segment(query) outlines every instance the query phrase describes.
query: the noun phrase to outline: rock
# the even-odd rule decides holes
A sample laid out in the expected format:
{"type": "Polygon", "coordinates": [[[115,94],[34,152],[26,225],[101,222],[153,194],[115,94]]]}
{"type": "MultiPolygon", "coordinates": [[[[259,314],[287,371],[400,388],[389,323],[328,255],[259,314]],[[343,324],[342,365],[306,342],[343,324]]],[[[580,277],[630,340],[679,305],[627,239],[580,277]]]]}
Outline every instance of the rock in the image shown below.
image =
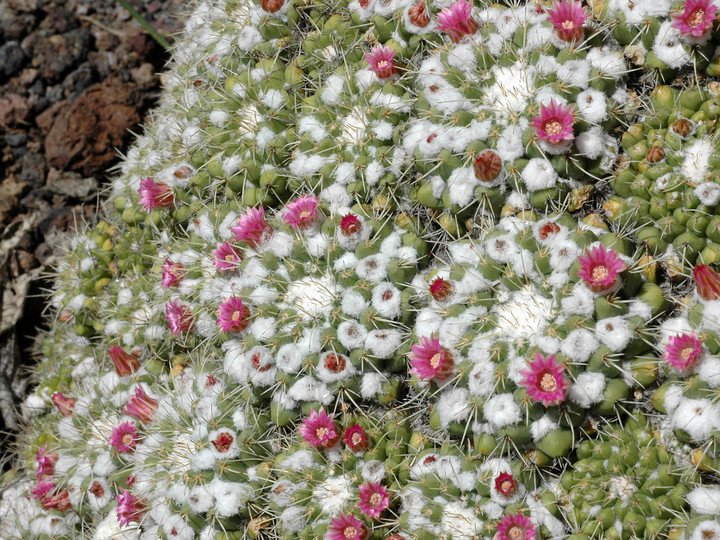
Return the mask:
{"type": "Polygon", "coordinates": [[[12,147],[17,147],[21,146],[25,144],[27,140],[27,133],[23,132],[8,132],[4,135],[5,143],[12,147]]]}
{"type": "Polygon", "coordinates": [[[59,80],[77,64],[83,61],[87,56],[88,50],[93,38],[88,29],[80,28],[61,35],[54,35],[49,37],[44,45],[35,47],[37,54],[37,49],[45,49],[40,52],[43,56],[39,67],[41,76],[49,82],[55,82],[59,80]]]}
{"type": "Polygon", "coordinates": [[[17,41],[9,41],[0,47],[0,78],[7,78],[11,77],[20,71],[27,61],[27,57],[17,41]]]}
{"type": "Polygon", "coordinates": [[[52,167],[47,175],[46,188],[53,193],[70,198],[84,200],[95,194],[98,188],[98,182],[94,177],[84,178],[79,174],[69,171],[59,171],[52,167]]]}
{"type": "Polygon", "coordinates": [[[7,127],[23,123],[26,119],[31,109],[31,105],[29,104],[27,99],[17,94],[10,94],[5,97],[0,99],[0,127],[7,127]]]}
{"type": "Polygon", "coordinates": [[[42,156],[35,153],[28,153],[23,156],[20,177],[22,181],[34,187],[39,187],[44,184],[45,176],[45,160],[42,156]]]}
{"type": "Polygon", "coordinates": [[[45,141],[45,151],[49,165],[58,169],[70,169],[78,171],[88,177],[105,168],[117,158],[116,148],[122,147],[124,141],[129,135],[128,130],[137,125],[141,119],[138,107],[139,100],[137,86],[117,78],[110,78],[103,82],[90,86],[73,103],[59,109],[59,113],[54,120],[45,141]]]}
{"type": "Polygon", "coordinates": [[[97,81],[97,72],[93,64],[89,62],[85,62],[67,76],[62,84],[65,97],[71,102],[75,100],[83,91],[97,81]]]}
{"type": "Polygon", "coordinates": [[[4,183],[0,184],[0,222],[3,226],[9,222],[20,210],[19,200],[28,189],[29,191],[29,186],[21,182],[17,182],[13,178],[9,178],[4,183]]]}
{"type": "Polygon", "coordinates": [[[40,6],[40,0],[9,0],[10,7],[17,11],[28,12],[33,12],[37,10],[40,6]]]}
{"type": "Polygon", "coordinates": [[[49,132],[56,117],[59,113],[65,104],[65,102],[59,102],[61,103],[56,103],[51,106],[38,115],[35,120],[37,126],[45,133],[49,132]]]}
{"type": "Polygon", "coordinates": [[[55,34],[63,34],[79,26],[79,22],[75,16],[63,7],[54,7],[50,9],[47,17],[40,23],[40,28],[45,29],[55,34]]]}

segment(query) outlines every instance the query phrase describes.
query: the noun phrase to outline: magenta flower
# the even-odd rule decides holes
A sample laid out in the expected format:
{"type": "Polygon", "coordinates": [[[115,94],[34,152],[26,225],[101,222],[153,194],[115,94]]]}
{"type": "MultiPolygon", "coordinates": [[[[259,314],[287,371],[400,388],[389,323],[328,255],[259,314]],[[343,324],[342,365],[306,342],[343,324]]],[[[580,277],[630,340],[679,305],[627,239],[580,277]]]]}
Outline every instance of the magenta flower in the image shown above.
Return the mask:
{"type": "Polygon", "coordinates": [[[583,36],[583,25],[589,16],[583,7],[581,1],[567,0],[563,0],[559,2],[556,0],[553,5],[553,8],[548,10],[548,19],[554,27],[558,38],[566,42],[577,42],[582,40],[583,36]]]}
{"type": "Polygon", "coordinates": [[[151,177],[142,178],[138,192],[141,195],[139,201],[143,210],[149,211],[158,208],[172,208],[175,204],[175,197],[173,189],[165,183],[159,182],[156,183],[151,177]]]}
{"type": "Polygon", "coordinates": [[[237,297],[231,297],[223,300],[223,302],[219,305],[217,323],[219,328],[223,331],[237,333],[245,329],[249,324],[251,314],[249,308],[243,304],[241,298],[237,297]]]}
{"type": "Polygon", "coordinates": [[[216,249],[213,252],[213,263],[218,270],[223,273],[228,271],[237,269],[242,259],[241,253],[233,246],[229,243],[218,242],[216,249]]]}
{"type": "Polygon", "coordinates": [[[288,224],[295,229],[303,230],[312,226],[318,218],[318,214],[317,210],[319,199],[310,195],[300,197],[287,204],[286,211],[283,215],[283,220],[288,224]]]}
{"type": "Polygon", "coordinates": [[[261,206],[250,209],[245,215],[241,216],[237,225],[231,229],[235,239],[244,242],[252,248],[256,248],[269,240],[273,233],[273,229],[267,223],[264,216],[264,208],[261,206]]]}
{"type": "Polygon", "coordinates": [[[216,451],[220,453],[224,453],[229,451],[234,441],[234,438],[232,434],[226,431],[223,431],[213,440],[211,442],[216,450],[216,451]]]}
{"type": "Polygon", "coordinates": [[[352,515],[347,515],[340,513],[337,517],[333,519],[327,529],[326,540],[366,540],[368,533],[367,529],[364,523],[356,518],[352,515]]]}
{"type": "Polygon", "coordinates": [[[511,497],[515,494],[517,490],[517,486],[513,475],[506,472],[502,472],[495,480],[495,488],[499,493],[505,497],[511,497]]]}
{"type": "Polygon", "coordinates": [[[519,514],[509,514],[503,517],[497,528],[498,535],[495,540],[534,540],[536,532],[534,526],[529,518],[519,514]]]}
{"type": "Polygon", "coordinates": [[[561,363],[557,362],[555,355],[550,355],[546,358],[540,353],[536,353],[535,358],[529,365],[529,369],[520,371],[523,379],[519,384],[527,389],[527,394],[536,402],[541,402],[545,407],[562,402],[564,399],[564,391],[569,386],[569,382],[564,378],[564,372],[565,366],[561,363]]]}
{"type": "Polygon", "coordinates": [[[183,277],[185,269],[181,264],[172,262],[166,259],[161,271],[163,272],[161,285],[164,290],[168,289],[170,287],[174,287],[178,285],[183,277]]]}
{"type": "Polygon", "coordinates": [[[38,482],[46,476],[52,476],[54,473],[54,466],[59,457],[57,454],[51,454],[47,452],[47,444],[45,444],[41,447],[37,449],[36,458],[38,464],[38,468],[36,474],[36,479],[38,482]]]}
{"type": "Polygon", "coordinates": [[[347,213],[341,220],[340,225],[341,234],[346,237],[351,237],[359,233],[362,229],[364,225],[360,221],[357,216],[351,213],[347,213]]]}
{"type": "Polygon", "coordinates": [[[381,514],[389,505],[389,497],[386,488],[379,483],[372,483],[368,482],[359,486],[359,496],[360,500],[357,505],[361,512],[372,519],[379,519],[381,514]]]}
{"type": "Polygon", "coordinates": [[[690,35],[696,38],[704,37],[711,28],[716,17],[717,6],[710,0],[686,0],[684,6],[684,11],[681,13],[675,13],[671,15],[673,20],[672,27],[678,29],[682,36],[690,35]]]}
{"type": "Polygon", "coordinates": [[[465,0],[457,0],[457,1],[441,11],[437,17],[439,30],[449,33],[451,40],[455,43],[459,43],[465,35],[473,35],[478,29],[478,24],[472,17],[472,3],[465,0]]]}
{"type": "Polygon", "coordinates": [[[119,522],[122,526],[126,526],[133,522],[139,521],[147,510],[145,502],[141,499],[134,496],[127,490],[123,490],[122,494],[115,497],[118,503],[117,512],[117,517],[119,522]]]}
{"type": "Polygon", "coordinates": [[[702,342],[693,331],[691,334],[683,334],[679,336],[671,336],[668,341],[663,357],[671,366],[681,373],[688,371],[697,363],[702,353],[702,342]]]}
{"type": "Polygon", "coordinates": [[[135,394],[133,395],[123,411],[123,413],[129,416],[133,416],[144,423],[150,422],[158,406],[158,402],[147,395],[142,386],[138,385],[135,389],[135,394]]]}
{"type": "Polygon", "coordinates": [[[391,77],[396,74],[397,71],[393,59],[396,52],[387,46],[375,45],[368,54],[364,57],[370,66],[369,69],[376,74],[379,79],[386,79],[391,77]]]}
{"type": "Polygon", "coordinates": [[[131,421],[127,421],[121,423],[113,429],[109,440],[109,444],[117,448],[118,452],[130,452],[134,450],[137,443],[138,437],[135,426],[135,423],[131,421]]]}
{"type": "Polygon", "coordinates": [[[431,379],[446,379],[453,373],[454,361],[452,354],[446,349],[440,346],[439,340],[431,335],[430,339],[422,337],[419,345],[412,345],[410,362],[413,367],[408,374],[418,374],[420,378],[424,380],[431,379]]]}
{"type": "Polygon", "coordinates": [[[448,299],[452,294],[454,289],[452,283],[444,279],[440,278],[436,278],[430,285],[430,292],[433,298],[437,301],[442,302],[448,299]]]}
{"type": "Polygon", "coordinates": [[[692,272],[699,296],[704,300],[708,301],[720,299],[720,274],[708,265],[699,265],[694,267],[692,272]]]}
{"type": "Polygon", "coordinates": [[[57,407],[59,411],[62,416],[67,417],[72,415],[76,400],[73,398],[67,398],[60,392],[55,392],[51,397],[53,404],[57,407]]]}
{"type": "Polygon", "coordinates": [[[55,482],[51,480],[47,481],[38,482],[36,486],[31,490],[32,497],[39,501],[44,500],[55,488],[55,482]]]}
{"type": "Polygon", "coordinates": [[[532,125],[535,130],[540,140],[544,140],[551,144],[557,144],[574,139],[573,128],[573,105],[565,107],[551,99],[549,106],[541,105],[540,116],[532,118],[532,125]]]}
{"type": "Polygon", "coordinates": [[[180,335],[181,332],[190,330],[193,324],[193,318],[191,310],[188,306],[181,304],[176,300],[171,302],[166,303],[166,318],[170,331],[175,335],[180,335]]]}
{"type": "Polygon", "coordinates": [[[370,444],[370,441],[364,429],[358,423],[344,430],[344,441],[345,443],[351,451],[355,452],[366,451],[370,444]]]}
{"type": "Polygon", "coordinates": [[[334,446],[338,441],[340,437],[333,420],[333,415],[327,415],[323,409],[318,414],[315,410],[311,410],[310,416],[302,420],[302,425],[299,429],[301,435],[306,442],[315,447],[330,448],[334,446]]]}
{"type": "Polygon", "coordinates": [[[113,346],[109,348],[108,353],[115,366],[116,371],[119,376],[129,375],[135,372],[141,366],[137,358],[137,357],[124,351],[123,347],[117,346],[113,346]]]}
{"type": "Polygon", "coordinates": [[[619,283],[620,278],[618,274],[626,269],[624,264],[615,251],[606,249],[604,245],[599,246],[591,249],[587,249],[584,255],[579,258],[579,267],[578,276],[585,281],[586,285],[594,292],[599,293],[611,292],[619,283]]]}

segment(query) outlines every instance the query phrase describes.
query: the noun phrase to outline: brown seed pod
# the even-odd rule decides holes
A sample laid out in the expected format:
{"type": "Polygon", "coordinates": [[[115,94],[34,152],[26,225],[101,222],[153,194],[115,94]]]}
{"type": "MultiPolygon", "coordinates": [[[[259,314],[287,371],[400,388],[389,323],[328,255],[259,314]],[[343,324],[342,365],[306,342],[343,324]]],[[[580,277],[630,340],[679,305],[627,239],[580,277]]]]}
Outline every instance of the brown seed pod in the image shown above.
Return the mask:
{"type": "Polygon", "coordinates": [[[661,146],[655,145],[648,149],[646,155],[646,159],[648,163],[657,163],[661,161],[665,158],[665,151],[661,146]]]}
{"type": "Polygon", "coordinates": [[[679,118],[672,124],[671,128],[674,132],[682,137],[686,137],[691,133],[693,126],[692,122],[690,120],[683,118],[679,118]]]}
{"type": "Polygon", "coordinates": [[[499,155],[494,150],[485,150],[474,159],[474,166],[475,176],[480,180],[486,182],[490,182],[496,179],[502,170],[502,161],[499,155]]]}

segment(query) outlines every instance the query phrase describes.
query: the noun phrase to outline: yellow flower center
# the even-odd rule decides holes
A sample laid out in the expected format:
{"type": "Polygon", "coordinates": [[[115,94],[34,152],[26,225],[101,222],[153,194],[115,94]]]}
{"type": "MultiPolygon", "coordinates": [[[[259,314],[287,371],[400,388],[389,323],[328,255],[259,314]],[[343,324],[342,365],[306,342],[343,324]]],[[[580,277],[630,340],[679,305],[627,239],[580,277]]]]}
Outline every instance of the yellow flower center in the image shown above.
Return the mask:
{"type": "Polygon", "coordinates": [[[324,439],[329,433],[329,429],[325,427],[321,427],[316,430],[316,435],[318,439],[324,439]]]}
{"type": "Polygon", "coordinates": [[[381,60],[381,61],[377,63],[377,68],[381,68],[379,69],[385,68],[388,64],[389,63],[385,60],[381,60]]]}
{"type": "Polygon", "coordinates": [[[702,9],[695,9],[692,13],[688,18],[687,23],[691,28],[696,28],[701,25],[704,21],[705,17],[705,11],[702,9]]]}
{"type": "Polygon", "coordinates": [[[302,211],[299,216],[300,216],[301,219],[305,219],[311,216],[311,212],[307,211],[302,211]]]}
{"type": "Polygon", "coordinates": [[[555,135],[559,134],[562,130],[562,125],[559,121],[555,120],[550,120],[545,125],[545,131],[550,135],[555,135]]]}
{"type": "Polygon", "coordinates": [[[349,539],[353,539],[357,537],[357,531],[355,527],[353,526],[349,526],[344,529],[343,533],[344,537],[349,539]]]}
{"type": "Polygon", "coordinates": [[[234,258],[232,254],[228,254],[225,256],[225,260],[229,262],[231,262],[235,259],[234,258]]]}
{"type": "Polygon", "coordinates": [[[569,20],[566,20],[562,22],[561,25],[564,30],[570,30],[574,29],[575,25],[573,21],[569,20]]]}
{"type": "Polygon", "coordinates": [[[550,373],[546,373],[542,375],[540,382],[540,387],[543,391],[548,392],[554,392],[557,388],[557,381],[555,377],[550,373]]]}
{"type": "Polygon", "coordinates": [[[686,348],[681,351],[681,355],[684,360],[689,360],[690,356],[694,353],[694,348],[689,347],[687,348],[686,348]]]}
{"type": "Polygon", "coordinates": [[[124,436],[123,434],[122,440],[123,444],[127,446],[131,444],[133,439],[132,434],[128,433],[127,432],[124,436]]]}
{"type": "Polygon", "coordinates": [[[439,367],[441,360],[442,356],[441,353],[437,353],[431,358],[430,363],[430,364],[435,370],[439,367]]]}
{"type": "Polygon", "coordinates": [[[232,314],[231,318],[233,322],[235,322],[239,321],[241,315],[239,311],[236,311],[232,314]]]}
{"type": "Polygon", "coordinates": [[[525,531],[521,528],[517,526],[513,526],[508,530],[507,535],[511,540],[525,540],[525,531]]]}
{"type": "Polygon", "coordinates": [[[369,501],[372,506],[376,507],[380,505],[382,501],[382,496],[378,493],[373,493],[370,498],[369,501]]]}
{"type": "Polygon", "coordinates": [[[361,434],[356,432],[352,434],[351,439],[353,445],[357,445],[361,443],[362,442],[362,438],[361,434]]]}
{"type": "Polygon", "coordinates": [[[606,279],[609,275],[609,270],[604,266],[597,266],[592,269],[592,279],[596,281],[601,281],[606,279]]]}

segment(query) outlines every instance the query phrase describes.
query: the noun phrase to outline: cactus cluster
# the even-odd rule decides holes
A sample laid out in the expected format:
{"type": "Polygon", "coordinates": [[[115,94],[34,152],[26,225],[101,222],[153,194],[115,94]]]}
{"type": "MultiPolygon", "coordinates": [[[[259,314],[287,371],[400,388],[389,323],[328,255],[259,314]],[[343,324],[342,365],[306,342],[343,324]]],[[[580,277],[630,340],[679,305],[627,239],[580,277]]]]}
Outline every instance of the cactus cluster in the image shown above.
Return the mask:
{"type": "Polygon", "coordinates": [[[54,319],[44,339],[33,392],[22,404],[26,424],[0,485],[0,535],[7,538],[400,540],[441,538],[502,540],[634,538],[704,539],[720,538],[720,275],[718,144],[717,7],[712,0],[563,1],[495,4],[462,0],[206,0],[191,13],[168,74],[162,103],[126,158],[99,221],[66,240],[52,298],[54,319]]]}

